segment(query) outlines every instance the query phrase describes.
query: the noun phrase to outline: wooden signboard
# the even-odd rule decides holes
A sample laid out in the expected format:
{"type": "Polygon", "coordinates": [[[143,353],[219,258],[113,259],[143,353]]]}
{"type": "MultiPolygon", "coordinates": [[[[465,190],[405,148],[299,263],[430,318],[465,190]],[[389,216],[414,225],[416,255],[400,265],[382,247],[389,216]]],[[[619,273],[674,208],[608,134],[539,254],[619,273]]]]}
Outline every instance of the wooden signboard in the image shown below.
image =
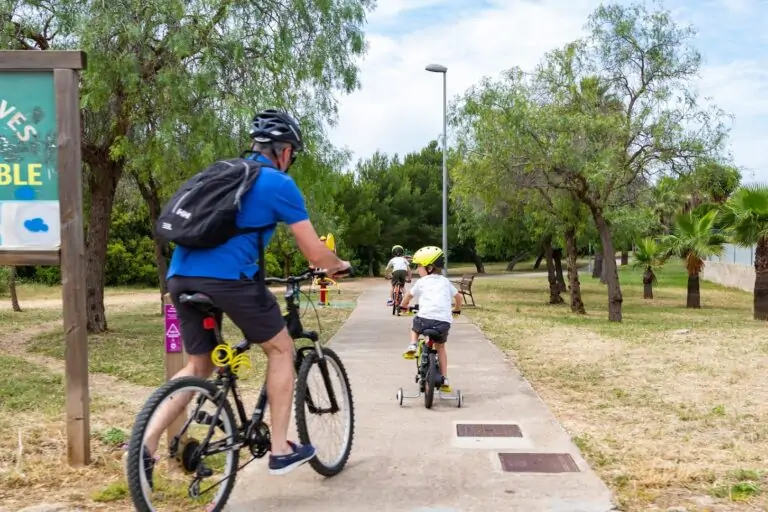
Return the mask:
{"type": "Polygon", "coordinates": [[[78,72],[86,67],[86,54],[80,51],[51,51],[22,50],[18,51],[0,51],[0,265],[61,265],[65,351],[67,454],[70,465],[84,465],[90,462],[89,386],[84,253],[80,110],[78,72]]]}

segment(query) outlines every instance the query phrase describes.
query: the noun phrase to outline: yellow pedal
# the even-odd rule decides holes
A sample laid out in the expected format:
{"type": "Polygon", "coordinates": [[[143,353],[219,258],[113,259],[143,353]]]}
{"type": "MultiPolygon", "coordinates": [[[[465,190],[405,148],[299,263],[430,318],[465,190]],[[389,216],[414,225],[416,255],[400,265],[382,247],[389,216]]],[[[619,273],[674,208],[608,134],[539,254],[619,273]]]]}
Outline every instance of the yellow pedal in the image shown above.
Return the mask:
{"type": "Polygon", "coordinates": [[[404,360],[405,359],[411,360],[416,359],[416,354],[412,354],[404,353],[403,356],[404,360]]]}
{"type": "Polygon", "coordinates": [[[441,392],[446,393],[450,393],[452,392],[452,388],[449,386],[441,386],[440,389],[441,392]]]}

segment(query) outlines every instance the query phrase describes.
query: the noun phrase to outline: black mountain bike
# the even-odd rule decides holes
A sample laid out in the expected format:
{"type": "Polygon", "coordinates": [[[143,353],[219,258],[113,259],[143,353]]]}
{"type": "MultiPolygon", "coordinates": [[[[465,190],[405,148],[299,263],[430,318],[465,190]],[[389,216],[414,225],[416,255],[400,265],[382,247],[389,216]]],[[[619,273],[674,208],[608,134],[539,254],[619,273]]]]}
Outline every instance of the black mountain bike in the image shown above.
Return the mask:
{"type": "MultiPolygon", "coordinates": [[[[162,510],[202,510],[218,512],[223,509],[232,491],[238,471],[254,460],[265,456],[271,448],[270,430],[265,420],[267,405],[266,382],[262,387],[252,415],[248,418],[237,384],[238,376],[250,363],[246,352],[251,346],[245,339],[233,347],[223,342],[220,327],[215,320],[216,307],[208,296],[200,293],[182,294],[179,302],[195,305],[207,314],[206,326],[213,329],[218,343],[212,357],[217,368],[212,379],[206,380],[195,377],[183,377],[169,381],[152,394],[139,414],[133,428],[128,448],[126,471],[133,504],[139,512],[162,510]],[[164,432],[157,453],[166,459],[152,460],[145,446],[146,431],[160,405],[179,393],[192,394],[191,411],[179,432],[166,446],[164,432]],[[248,449],[251,458],[239,466],[241,449],[248,449]],[[167,475],[159,473],[161,469],[168,469],[167,475]]],[[[351,453],[354,429],[354,414],[352,394],[347,372],[337,354],[329,348],[321,346],[317,332],[303,330],[300,313],[301,282],[325,276],[324,272],[308,271],[300,275],[286,278],[267,278],[267,284],[286,284],[285,300],[287,311],[284,315],[290,335],[296,340],[305,339],[313,342],[295,350],[295,368],[297,372],[295,395],[295,414],[299,440],[303,444],[313,443],[318,454],[309,463],[316,472],[329,478],[342,471],[351,453]],[[338,448],[324,451],[310,433],[307,422],[312,417],[340,419],[344,425],[338,448]],[[311,370],[317,370],[320,391],[310,391],[309,386],[311,370]],[[337,386],[331,380],[335,373],[337,386]]]]}

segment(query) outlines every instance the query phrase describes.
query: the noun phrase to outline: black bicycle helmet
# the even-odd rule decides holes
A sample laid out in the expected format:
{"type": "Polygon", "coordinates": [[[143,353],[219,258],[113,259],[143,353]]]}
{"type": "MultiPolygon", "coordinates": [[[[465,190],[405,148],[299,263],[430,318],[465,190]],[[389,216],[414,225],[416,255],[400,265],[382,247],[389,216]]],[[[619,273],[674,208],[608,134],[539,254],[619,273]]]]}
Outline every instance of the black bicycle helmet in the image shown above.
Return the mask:
{"type": "Polygon", "coordinates": [[[280,142],[287,143],[291,145],[295,153],[303,151],[304,145],[301,131],[297,122],[288,113],[279,111],[274,109],[268,109],[256,114],[253,119],[250,131],[250,135],[253,140],[259,143],[280,142]]]}

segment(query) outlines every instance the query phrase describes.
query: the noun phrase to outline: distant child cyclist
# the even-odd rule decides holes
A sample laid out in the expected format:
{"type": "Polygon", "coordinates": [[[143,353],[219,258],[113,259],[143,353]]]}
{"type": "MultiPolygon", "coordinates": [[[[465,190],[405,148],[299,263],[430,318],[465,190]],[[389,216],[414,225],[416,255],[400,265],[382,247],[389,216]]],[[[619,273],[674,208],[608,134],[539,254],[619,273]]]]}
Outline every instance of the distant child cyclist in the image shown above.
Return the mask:
{"type": "Polygon", "coordinates": [[[404,356],[410,358],[414,356],[417,350],[418,336],[428,329],[433,329],[441,333],[442,341],[436,344],[439,364],[444,377],[444,382],[440,390],[447,393],[451,392],[447,374],[448,373],[447,354],[445,346],[452,321],[452,313],[459,313],[462,303],[462,295],[448,279],[441,275],[441,270],[445,263],[443,252],[439,247],[428,246],[420,249],[413,255],[412,262],[418,265],[417,270],[420,278],[405,296],[401,304],[401,308],[407,308],[410,302],[415,297],[418,301],[418,310],[412,324],[411,340],[404,356]],[[452,308],[452,300],[456,302],[452,308]]]}
{"type": "Polygon", "coordinates": [[[391,268],[391,284],[390,297],[387,304],[390,307],[393,303],[392,298],[394,291],[395,285],[399,283],[404,294],[405,291],[405,283],[411,279],[411,274],[410,263],[404,256],[404,251],[403,247],[399,245],[395,245],[392,249],[392,257],[385,270],[385,275],[389,275],[390,270],[391,268]]]}

